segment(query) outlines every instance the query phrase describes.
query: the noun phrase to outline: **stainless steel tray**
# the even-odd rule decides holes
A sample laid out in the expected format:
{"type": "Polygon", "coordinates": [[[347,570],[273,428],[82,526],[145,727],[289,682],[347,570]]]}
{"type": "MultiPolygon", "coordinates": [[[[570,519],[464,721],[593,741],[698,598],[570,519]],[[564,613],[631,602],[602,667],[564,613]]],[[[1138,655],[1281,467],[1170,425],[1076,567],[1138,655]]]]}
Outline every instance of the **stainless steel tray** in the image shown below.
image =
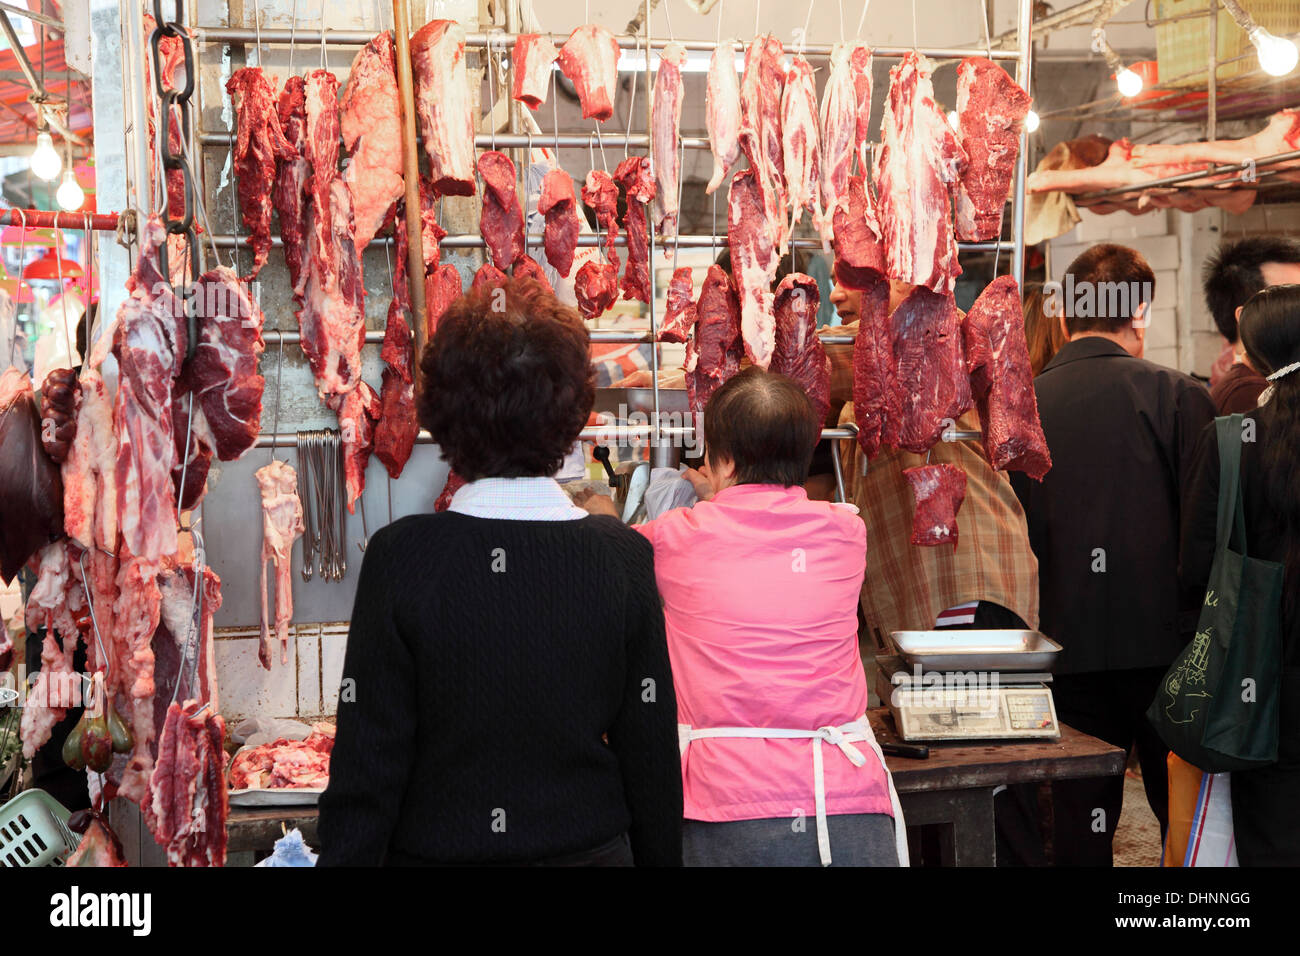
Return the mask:
{"type": "Polygon", "coordinates": [[[1051,671],[1062,647],[1038,631],[1004,629],[988,630],[939,629],[928,631],[897,631],[890,633],[892,641],[907,664],[920,667],[923,671],[981,670],[1024,671],[1051,671]]]}

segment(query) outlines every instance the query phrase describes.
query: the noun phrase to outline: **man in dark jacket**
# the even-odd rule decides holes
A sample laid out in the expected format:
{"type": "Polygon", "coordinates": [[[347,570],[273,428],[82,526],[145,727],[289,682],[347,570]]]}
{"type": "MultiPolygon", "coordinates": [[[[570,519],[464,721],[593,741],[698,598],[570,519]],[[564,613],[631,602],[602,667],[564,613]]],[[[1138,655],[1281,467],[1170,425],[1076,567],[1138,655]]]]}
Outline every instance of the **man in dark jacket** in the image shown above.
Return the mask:
{"type": "MultiPolygon", "coordinates": [[[[1053,686],[1058,715],[1065,724],[1130,751],[1136,743],[1148,800],[1163,829],[1167,821],[1166,750],[1143,715],[1165,670],[1194,630],[1197,600],[1180,593],[1177,575],[1181,489],[1195,441],[1216,412],[1207,390],[1190,376],[1144,361],[1146,321],[1154,291],[1154,274],[1144,258],[1131,248],[1099,244],[1073,261],[1061,285],[1052,284],[1048,306],[1062,319],[1068,341],[1034,381],[1040,415],[1054,465],[1041,484],[1013,472],[1012,481],[1026,513],[1031,544],[1040,564],[1040,629],[1064,646],[1053,686]]],[[[1056,860],[1059,864],[1110,865],[1112,836],[1123,804],[1122,776],[1053,785],[1056,860]]]]}
{"type": "Polygon", "coordinates": [[[1222,244],[1205,265],[1202,280],[1206,302],[1217,328],[1234,350],[1233,363],[1218,381],[1212,385],[1211,394],[1220,415],[1254,411],[1267,382],[1250,361],[1239,341],[1238,320],[1243,304],[1264,288],[1276,285],[1300,283],[1300,242],[1286,237],[1258,236],[1222,244]]]}

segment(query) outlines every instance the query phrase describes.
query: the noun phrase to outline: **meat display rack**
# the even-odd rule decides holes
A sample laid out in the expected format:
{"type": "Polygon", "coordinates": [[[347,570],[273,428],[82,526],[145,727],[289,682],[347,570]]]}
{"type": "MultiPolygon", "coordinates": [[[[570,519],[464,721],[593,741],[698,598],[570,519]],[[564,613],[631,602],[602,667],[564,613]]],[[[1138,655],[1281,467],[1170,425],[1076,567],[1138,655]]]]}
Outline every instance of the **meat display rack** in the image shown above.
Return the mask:
{"type": "MultiPolygon", "coordinates": [[[[198,25],[189,23],[195,42],[195,56],[201,68],[203,47],[211,44],[304,45],[360,47],[371,41],[376,31],[272,29],[198,25]]],[[[1035,0],[1017,0],[1016,48],[961,48],[914,46],[871,46],[873,57],[897,59],[912,51],[933,59],[959,59],[972,56],[1015,62],[1014,80],[1024,89],[1029,89],[1032,48],[1032,13],[1035,0]]],[[[651,222],[648,229],[650,293],[648,307],[649,331],[591,330],[592,343],[649,344],[658,341],[655,256],[663,248],[709,248],[725,244],[726,234],[694,235],[658,238],[651,222]]],[[[516,133],[477,134],[476,147],[519,149],[540,145],[577,149],[594,145],[648,149],[651,141],[647,133],[627,134],[553,130],[548,134],[521,135],[516,133]]],[[[1022,284],[1024,259],[1024,209],[1027,136],[1022,132],[1011,197],[1010,240],[958,243],[960,252],[1011,252],[1011,274],[1022,284]]],[[[644,87],[648,92],[653,86],[651,50],[662,49],[673,41],[690,51],[712,52],[720,45],[716,41],[651,38],[646,17],[643,34],[616,36],[620,49],[644,53],[644,87]]],[[[693,426],[672,427],[661,424],[657,349],[650,349],[654,414],[652,424],[644,426],[617,426],[619,435],[649,436],[652,444],[693,434],[693,426]]],[[[231,147],[233,130],[203,131],[202,84],[199,84],[199,119],[191,136],[198,147],[231,147]]],[[[511,49],[520,34],[508,31],[467,33],[466,47],[511,49]]],[[[485,240],[477,234],[447,235],[439,244],[449,249],[484,248],[485,240]]],[[[296,442],[296,432],[261,433],[257,447],[292,447],[296,442]]],[[[271,330],[264,333],[269,347],[300,343],[299,332],[271,330]]],[[[838,442],[855,439],[857,430],[851,426],[822,429],[822,438],[838,442]]],[[[799,48],[808,59],[828,59],[833,45],[808,43],[799,48]]],[[[209,237],[217,248],[238,248],[246,241],[241,235],[215,234],[209,237]]],[[[687,149],[710,149],[708,138],[682,136],[680,145],[687,149]]],[[[612,426],[584,427],[581,440],[592,440],[610,433],[612,426]]],[[[942,438],[949,441],[978,439],[979,433],[949,429],[942,438]]],[[[789,240],[792,248],[821,248],[821,239],[796,237],[789,240]]],[[[824,344],[852,344],[854,336],[834,333],[819,336],[824,344]]],[[[838,454],[832,455],[841,500],[845,495],[838,454]]],[[[599,234],[580,235],[578,245],[593,246],[603,243],[599,234]]],[[[383,330],[366,330],[366,345],[382,343],[383,330]]],[[[542,235],[532,234],[525,237],[528,247],[542,246],[542,235]]],[[[651,96],[645,96],[645,125],[650,128],[651,96]]],[[[430,444],[431,436],[422,429],[416,441],[430,444]]],[[[373,243],[392,243],[392,237],[375,236],[373,243]]],[[[205,198],[207,194],[206,164],[201,164],[205,198]]],[[[621,235],[615,243],[625,246],[627,237],[621,235]]],[[[552,40],[564,41],[565,36],[550,34],[552,40]]],[[[272,245],[280,246],[280,236],[273,236],[272,245]]]]}

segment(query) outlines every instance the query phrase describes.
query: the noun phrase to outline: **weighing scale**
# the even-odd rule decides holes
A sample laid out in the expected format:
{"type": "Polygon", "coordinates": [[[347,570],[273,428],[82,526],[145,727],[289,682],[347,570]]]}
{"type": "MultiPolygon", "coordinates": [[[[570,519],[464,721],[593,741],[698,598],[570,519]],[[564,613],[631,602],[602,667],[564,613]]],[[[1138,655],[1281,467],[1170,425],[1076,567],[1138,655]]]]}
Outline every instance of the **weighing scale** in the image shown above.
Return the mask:
{"type": "Polygon", "coordinates": [[[876,690],[883,703],[890,707],[900,739],[907,741],[997,740],[1059,738],[1060,731],[1050,687],[1052,667],[1061,647],[1037,631],[1015,630],[966,630],[944,629],[932,631],[898,631],[890,636],[899,653],[879,655],[876,690]]]}

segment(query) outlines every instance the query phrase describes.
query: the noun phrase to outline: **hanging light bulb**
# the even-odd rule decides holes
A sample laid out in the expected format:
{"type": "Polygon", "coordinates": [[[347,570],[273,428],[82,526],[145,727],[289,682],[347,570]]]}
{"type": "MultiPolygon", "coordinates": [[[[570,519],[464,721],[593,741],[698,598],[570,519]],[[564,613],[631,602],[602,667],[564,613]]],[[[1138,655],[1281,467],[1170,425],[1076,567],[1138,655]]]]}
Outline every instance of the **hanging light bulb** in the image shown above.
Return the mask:
{"type": "Polygon", "coordinates": [[[1040,125],[1040,116],[1032,109],[1027,112],[1024,121],[1024,128],[1026,132],[1031,133],[1036,132],[1040,125]]]}
{"type": "Polygon", "coordinates": [[[1115,76],[1120,94],[1127,99],[1137,96],[1143,89],[1143,79],[1139,74],[1126,67],[1115,76]]]}
{"type": "Polygon", "coordinates": [[[62,161],[57,151],[54,147],[51,135],[46,131],[40,131],[37,137],[37,145],[31,156],[30,165],[32,173],[42,180],[51,181],[57,178],[62,168],[62,161]]]}
{"type": "Polygon", "coordinates": [[[1278,77],[1285,76],[1292,72],[1300,61],[1300,51],[1293,41],[1273,35],[1263,27],[1257,26],[1247,34],[1257,50],[1259,63],[1262,70],[1270,75],[1278,77]]]}
{"type": "Polygon", "coordinates": [[[84,202],[84,193],[77,181],[73,169],[69,168],[63,174],[62,182],[57,191],[55,197],[58,204],[63,210],[70,212],[79,210],[84,202]]]}

